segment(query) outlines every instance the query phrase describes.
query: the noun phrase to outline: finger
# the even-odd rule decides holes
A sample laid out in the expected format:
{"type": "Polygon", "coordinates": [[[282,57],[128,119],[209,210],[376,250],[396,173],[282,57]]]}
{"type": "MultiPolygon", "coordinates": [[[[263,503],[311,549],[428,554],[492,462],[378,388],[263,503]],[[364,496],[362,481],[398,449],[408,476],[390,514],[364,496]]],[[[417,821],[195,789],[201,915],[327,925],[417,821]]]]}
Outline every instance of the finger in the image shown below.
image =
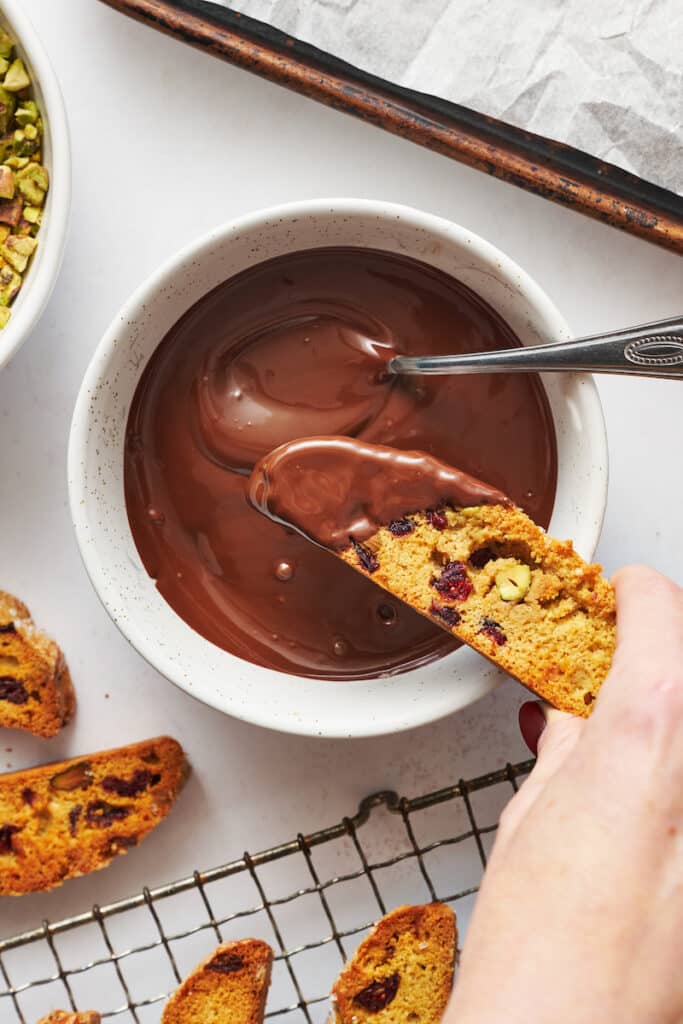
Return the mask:
{"type": "Polygon", "coordinates": [[[598,708],[617,700],[620,704],[645,699],[651,687],[681,671],[683,664],[683,590],[672,581],[654,570],[643,566],[629,566],[619,571],[613,579],[617,603],[617,646],[610,672],[601,690],[598,708]]]}
{"type": "Polygon", "coordinates": [[[547,705],[541,705],[546,719],[546,726],[539,736],[537,762],[528,780],[533,782],[533,789],[540,789],[552,778],[569,757],[580,737],[585,721],[560,711],[547,705]]]}
{"type": "MultiPolygon", "coordinates": [[[[542,702],[529,702],[534,712],[527,711],[525,715],[534,718],[534,729],[538,728],[538,715],[543,719],[544,727],[539,731],[537,739],[538,758],[533,770],[516,795],[505,810],[501,840],[504,846],[550,781],[566,761],[574,749],[586,724],[585,719],[579,719],[557,710],[542,702]]],[[[522,716],[520,708],[520,726],[522,716]]]]}

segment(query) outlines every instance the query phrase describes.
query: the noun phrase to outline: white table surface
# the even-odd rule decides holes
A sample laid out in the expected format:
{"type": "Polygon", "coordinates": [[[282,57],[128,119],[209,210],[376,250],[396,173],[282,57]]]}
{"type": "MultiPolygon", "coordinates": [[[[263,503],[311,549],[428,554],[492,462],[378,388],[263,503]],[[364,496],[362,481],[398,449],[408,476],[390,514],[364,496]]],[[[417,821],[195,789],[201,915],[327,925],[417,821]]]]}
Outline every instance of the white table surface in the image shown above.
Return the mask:
{"type": "MultiPolygon", "coordinates": [[[[365,196],[413,205],[461,223],[496,244],[532,274],[580,333],[682,313],[683,263],[680,258],[572,213],[232,68],[126,19],[92,0],[34,0],[24,0],[61,79],[72,129],[74,168],[72,225],[61,278],[36,332],[0,377],[0,586],[21,596],[68,654],[80,706],[75,722],[51,743],[0,729],[2,768],[12,769],[167,732],[184,742],[195,769],[180,805],[155,835],[103,873],[70,883],[51,894],[1,901],[0,934],[5,935],[191,872],[341,819],[370,791],[387,786],[412,796],[527,756],[515,725],[522,689],[511,682],[459,715],[410,733],[357,742],[294,738],[258,729],[203,707],[167,683],[128,646],[97,601],[80,561],[68,513],[65,462],[70,416],[81,378],[101,334],[127,295],[173,251],[220,222],[277,202],[317,196],[365,196]]],[[[610,441],[611,473],[609,503],[599,557],[610,572],[626,561],[645,560],[683,582],[681,435],[681,390],[677,383],[608,379],[599,381],[610,441]]]]}

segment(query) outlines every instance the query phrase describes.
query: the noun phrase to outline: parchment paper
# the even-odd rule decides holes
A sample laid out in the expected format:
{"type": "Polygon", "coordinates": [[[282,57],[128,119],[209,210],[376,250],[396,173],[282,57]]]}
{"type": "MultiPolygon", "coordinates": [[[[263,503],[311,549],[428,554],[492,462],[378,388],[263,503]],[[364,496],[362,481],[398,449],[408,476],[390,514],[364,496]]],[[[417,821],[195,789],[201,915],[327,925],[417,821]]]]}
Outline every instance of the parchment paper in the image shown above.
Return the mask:
{"type": "Polygon", "coordinates": [[[232,0],[224,5],[269,23],[377,75],[414,89],[435,94],[531,131],[574,146],[683,195],[683,0],[342,0],[232,0]]]}

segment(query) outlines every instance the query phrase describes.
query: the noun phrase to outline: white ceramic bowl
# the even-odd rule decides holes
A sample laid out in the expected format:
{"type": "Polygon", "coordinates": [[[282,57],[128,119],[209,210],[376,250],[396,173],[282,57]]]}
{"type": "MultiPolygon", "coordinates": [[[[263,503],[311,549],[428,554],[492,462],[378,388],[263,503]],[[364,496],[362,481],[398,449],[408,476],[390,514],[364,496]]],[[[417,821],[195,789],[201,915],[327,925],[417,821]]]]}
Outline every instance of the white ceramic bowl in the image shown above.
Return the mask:
{"type": "Polygon", "coordinates": [[[0,368],[5,365],[26,339],[40,316],[52,292],[61,266],[68,225],[71,189],[71,167],[69,133],[64,105],[58,82],[45,51],[20,0],[0,0],[0,25],[15,39],[17,52],[24,62],[30,74],[37,102],[41,110],[45,131],[42,157],[50,175],[50,185],[38,238],[39,244],[26,274],[20,291],[13,304],[11,317],[6,327],[0,331],[0,368]]]}
{"type": "MultiPolygon", "coordinates": [[[[413,256],[454,276],[478,293],[500,313],[525,344],[570,338],[569,328],[552,303],[528,275],[494,247],[459,226],[415,210],[376,201],[342,199],[302,202],[259,212],[219,228],[173,257],[132,296],[102,339],[87,372],[75,408],[69,447],[69,481],[71,510],[79,546],[93,584],[113,620],[138,651],[170,680],[203,702],[244,720],[287,732],[334,737],[378,735],[410,728],[439,718],[474,701],[496,685],[503,675],[476,652],[464,648],[433,664],[392,678],[348,682],[314,681],[258,667],[219,649],[188,627],[159,594],[140,561],[128,524],[123,491],[123,445],[130,404],[144,367],[165,333],[192,304],[225,279],[263,260],[297,250],[334,245],[370,247],[413,256]]],[[[601,405],[591,376],[550,374],[545,381],[554,419],[558,446],[558,487],[551,529],[559,538],[572,537],[583,556],[592,556],[600,531],[606,498],[607,448],[601,405]]]]}

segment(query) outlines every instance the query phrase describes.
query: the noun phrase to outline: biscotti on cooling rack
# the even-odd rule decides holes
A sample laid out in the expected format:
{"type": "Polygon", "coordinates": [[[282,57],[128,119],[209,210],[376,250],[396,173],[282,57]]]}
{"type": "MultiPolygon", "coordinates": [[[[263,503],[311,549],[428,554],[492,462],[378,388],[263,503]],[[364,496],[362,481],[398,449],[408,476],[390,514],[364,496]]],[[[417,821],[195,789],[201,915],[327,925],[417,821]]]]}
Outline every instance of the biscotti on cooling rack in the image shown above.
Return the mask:
{"type": "Polygon", "coordinates": [[[448,508],[412,513],[389,523],[361,543],[353,542],[337,554],[347,563],[506,670],[510,674],[554,706],[579,716],[588,716],[611,663],[616,638],[614,593],[598,565],[585,563],[574,550],[571,542],[552,539],[518,507],[493,504],[462,508],[448,508]]]}
{"type": "Polygon", "coordinates": [[[101,1024],[101,1019],[100,1014],[94,1011],[73,1012],[69,1011],[56,1010],[41,1019],[37,1024],[101,1024]]]}
{"type": "Polygon", "coordinates": [[[20,728],[44,737],[53,737],[70,718],[75,708],[75,699],[67,666],[59,646],[44,633],[36,628],[25,605],[8,593],[0,591],[0,726],[20,728]]]}
{"type": "Polygon", "coordinates": [[[371,933],[361,943],[352,959],[342,972],[332,990],[333,1021],[337,1024],[393,1024],[397,1022],[417,1021],[421,1024],[439,1024],[452,989],[457,940],[456,920],[453,911],[445,904],[436,904],[400,907],[382,918],[371,933]]]}
{"type": "Polygon", "coordinates": [[[0,776],[0,895],[18,895],[52,888],[71,878],[103,868],[116,856],[127,852],[151,831],[168,813],[187,775],[188,767],[183,750],[175,740],[163,737],[115,749],[0,776]]]}
{"type": "Polygon", "coordinates": [[[162,1017],[162,1024],[217,1024],[224,1021],[228,1024],[263,1024],[266,998],[270,982],[273,952],[265,942],[253,938],[222,944],[204,961],[199,965],[167,1002],[162,1017]]]}

